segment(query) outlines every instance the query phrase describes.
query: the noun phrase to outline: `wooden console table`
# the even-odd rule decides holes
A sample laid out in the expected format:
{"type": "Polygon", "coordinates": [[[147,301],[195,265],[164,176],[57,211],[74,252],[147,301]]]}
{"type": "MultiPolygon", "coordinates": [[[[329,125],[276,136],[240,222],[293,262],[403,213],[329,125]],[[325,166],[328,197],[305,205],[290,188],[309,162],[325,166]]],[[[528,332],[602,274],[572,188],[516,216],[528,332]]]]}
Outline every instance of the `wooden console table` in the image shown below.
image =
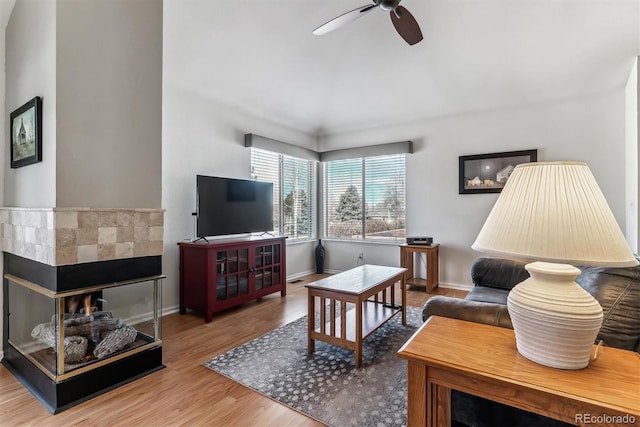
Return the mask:
{"type": "Polygon", "coordinates": [[[640,357],[637,353],[609,347],[601,348],[597,359],[581,370],[563,370],[546,367],[527,360],[516,351],[514,330],[435,316],[430,318],[398,352],[399,356],[408,360],[408,426],[451,426],[450,390],[454,389],[569,423],[579,425],[640,425],[640,379],[639,375],[640,357]],[[624,423],[619,417],[626,417],[624,423]]]}
{"type": "Polygon", "coordinates": [[[405,268],[370,265],[363,265],[305,285],[308,289],[308,354],[315,352],[315,340],[319,340],[355,351],[355,367],[360,369],[362,362],[362,344],[364,339],[397,314],[401,313],[403,325],[406,325],[406,288],[404,280],[405,268]],[[397,282],[400,282],[401,298],[400,304],[396,303],[395,291],[397,282]],[[316,328],[316,299],[319,299],[318,311],[320,319],[319,326],[316,328]],[[355,304],[355,308],[347,312],[347,303],[355,304]],[[329,320],[325,318],[329,310],[329,320]],[[327,311],[327,299],[330,304],[327,311]]]}
{"type": "Polygon", "coordinates": [[[439,260],[439,244],[425,245],[416,245],[402,244],[400,247],[400,265],[407,269],[406,281],[407,285],[421,286],[425,287],[428,293],[438,286],[439,280],[439,272],[438,268],[439,260]],[[426,279],[414,278],[414,257],[415,253],[425,253],[426,259],[426,279]]]}

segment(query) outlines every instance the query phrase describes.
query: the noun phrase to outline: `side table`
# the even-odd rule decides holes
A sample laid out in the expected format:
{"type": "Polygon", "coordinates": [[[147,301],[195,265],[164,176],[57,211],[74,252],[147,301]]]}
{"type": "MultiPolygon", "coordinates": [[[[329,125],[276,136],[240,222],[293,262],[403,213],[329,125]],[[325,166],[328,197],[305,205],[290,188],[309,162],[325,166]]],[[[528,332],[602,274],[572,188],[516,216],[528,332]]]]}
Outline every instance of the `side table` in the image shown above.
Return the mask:
{"type": "Polygon", "coordinates": [[[439,260],[439,244],[423,245],[416,245],[402,244],[400,247],[400,266],[407,269],[406,281],[406,285],[425,286],[428,293],[438,286],[439,280],[439,272],[438,268],[439,260]],[[424,253],[426,257],[426,279],[414,278],[414,254],[424,253]]]}
{"type": "Polygon", "coordinates": [[[470,322],[432,316],[397,353],[400,357],[408,360],[408,426],[451,426],[450,390],[453,389],[576,425],[640,425],[640,375],[640,357],[638,353],[610,347],[602,347],[597,358],[582,370],[563,370],[546,367],[528,360],[516,351],[514,330],[470,322]]]}

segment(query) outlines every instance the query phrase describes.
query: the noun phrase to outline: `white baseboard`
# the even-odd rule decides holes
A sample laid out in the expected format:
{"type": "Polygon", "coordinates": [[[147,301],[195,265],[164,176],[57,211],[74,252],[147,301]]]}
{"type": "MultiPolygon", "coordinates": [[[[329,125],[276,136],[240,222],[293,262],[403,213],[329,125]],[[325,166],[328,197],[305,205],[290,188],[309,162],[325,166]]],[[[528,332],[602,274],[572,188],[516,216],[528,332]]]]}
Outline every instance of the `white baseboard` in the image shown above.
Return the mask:
{"type": "MultiPolygon", "coordinates": [[[[469,285],[450,283],[446,283],[440,282],[439,287],[458,290],[469,291],[473,288],[473,285],[469,285]]],[[[173,305],[175,306],[166,307],[162,308],[161,315],[164,316],[175,313],[179,312],[179,305],[173,305]]],[[[314,271],[307,271],[293,275],[287,277],[287,282],[303,277],[307,276],[314,273],[314,271]]],[[[324,273],[332,274],[336,274],[342,272],[337,270],[328,270],[324,273]]],[[[0,355],[2,354],[0,350],[0,355]]]]}
{"type": "Polygon", "coordinates": [[[167,307],[163,308],[161,311],[161,316],[165,316],[171,314],[173,314],[179,312],[179,305],[173,305],[175,306],[167,307]]]}
{"type": "MultiPolygon", "coordinates": [[[[442,282],[440,282],[438,286],[447,289],[461,290],[466,291],[470,291],[473,287],[473,285],[442,282]]],[[[288,282],[316,273],[312,269],[307,271],[303,272],[295,274],[296,275],[287,276],[287,280],[288,282]]],[[[345,270],[325,270],[324,273],[331,274],[337,274],[342,272],[345,270]]]]}
{"type": "Polygon", "coordinates": [[[315,271],[313,270],[309,270],[295,274],[287,276],[286,280],[289,282],[296,280],[315,273],[315,271]]]}
{"type": "Polygon", "coordinates": [[[446,283],[440,282],[438,286],[442,288],[449,289],[460,290],[467,291],[471,291],[473,287],[473,285],[461,284],[450,283],[446,283]]]}

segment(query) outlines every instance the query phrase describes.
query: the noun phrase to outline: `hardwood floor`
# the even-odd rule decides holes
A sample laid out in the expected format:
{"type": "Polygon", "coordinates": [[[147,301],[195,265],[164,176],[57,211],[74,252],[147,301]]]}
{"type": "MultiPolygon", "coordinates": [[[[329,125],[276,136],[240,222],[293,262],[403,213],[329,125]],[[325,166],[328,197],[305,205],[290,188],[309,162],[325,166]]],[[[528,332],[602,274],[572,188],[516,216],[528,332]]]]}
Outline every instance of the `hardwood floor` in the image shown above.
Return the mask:
{"type": "MultiPolygon", "coordinates": [[[[166,368],[130,383],[55,415],[51,415],[4,367],[0,365],[0,426],[74,426],[78,425],[107,426],[321,426],[324,425],[253,391],[203,366],[203,362],[234,347],[305,315],[307,308],[305,283],[319,279],[323,275],[312,275],[299,282],[288,284],[287,297],[283,298],[277,293],[251,303],[215,315],[212,323],[206,324],[201,315],[190,313],[184,315],[174,314],[163,317],[163,358],[166,368]]],[[[408,305],[421,307],[429,297],[436,294],[463,297],[467,292],[437,288],[435,294],[426,294],[424,290],[407,290],[408,305]]]]}

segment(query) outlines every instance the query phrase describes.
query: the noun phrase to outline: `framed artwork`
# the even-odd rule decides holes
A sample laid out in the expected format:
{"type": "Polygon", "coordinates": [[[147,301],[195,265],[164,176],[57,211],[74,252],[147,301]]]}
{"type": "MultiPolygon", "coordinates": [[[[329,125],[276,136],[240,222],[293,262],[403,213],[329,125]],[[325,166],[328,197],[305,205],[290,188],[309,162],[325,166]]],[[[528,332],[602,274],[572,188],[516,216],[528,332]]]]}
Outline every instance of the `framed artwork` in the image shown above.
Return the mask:
{"type": "Polygon", "coordinates": [[[14,111],[10,115],[10,150],[11,168],[16,168],[42,161],[42,102],[40,97],[35,97],[14,111]]]}
{"type": "Polygon", "coordinates": [[[462,156],[459,157],[459,194],[498,193],[502,190],[513,170],[516,166],[522,163],[537,162],[537,149],[529,150],[462,156]]]}

